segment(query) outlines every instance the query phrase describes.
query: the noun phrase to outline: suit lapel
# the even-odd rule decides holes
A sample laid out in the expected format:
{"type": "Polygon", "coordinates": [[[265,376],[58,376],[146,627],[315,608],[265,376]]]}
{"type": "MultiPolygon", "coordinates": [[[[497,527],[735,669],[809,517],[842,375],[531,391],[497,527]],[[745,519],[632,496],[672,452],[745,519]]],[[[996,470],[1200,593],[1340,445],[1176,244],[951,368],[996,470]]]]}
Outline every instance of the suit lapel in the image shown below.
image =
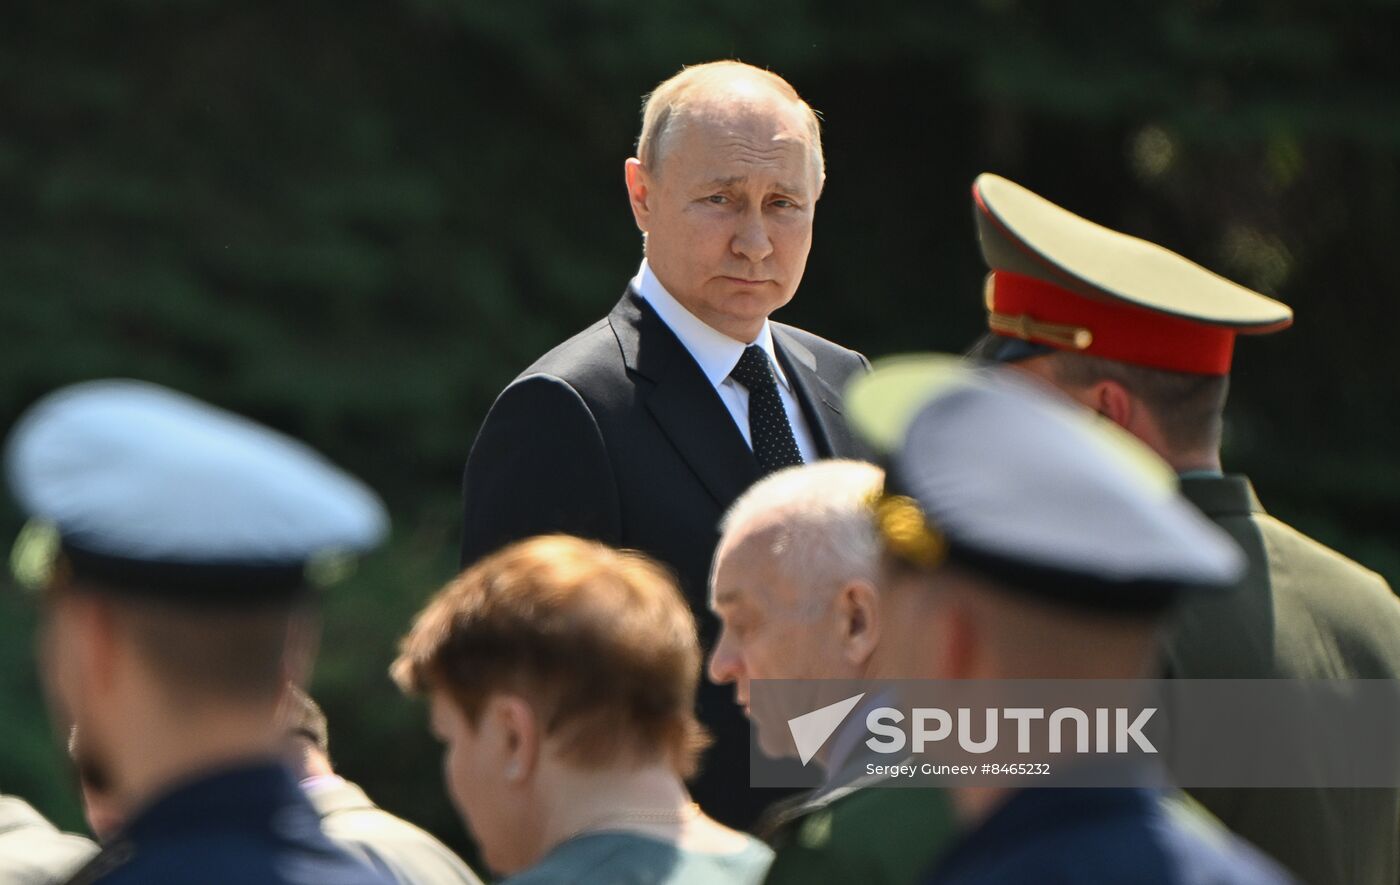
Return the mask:
{"type": "Polygon", "coordinates": [[[643,300],[630,290],[609,317],[628,369],[651,382],[651,388],[643,393],[646,407],[688,466],[723,510],[759,477],[758,465],[725,405],[684,346],[643,300]]]}
{"type": "Polygon", "coordinates": [[[842,416],[840,394],[818,375],[814,355],[782,326],[773,323],[772,330],[777,352],[784,371],[790,381],[814,439],[820,457],[826,458],[846,455],[855,451],[855,443],[842,416]]]}

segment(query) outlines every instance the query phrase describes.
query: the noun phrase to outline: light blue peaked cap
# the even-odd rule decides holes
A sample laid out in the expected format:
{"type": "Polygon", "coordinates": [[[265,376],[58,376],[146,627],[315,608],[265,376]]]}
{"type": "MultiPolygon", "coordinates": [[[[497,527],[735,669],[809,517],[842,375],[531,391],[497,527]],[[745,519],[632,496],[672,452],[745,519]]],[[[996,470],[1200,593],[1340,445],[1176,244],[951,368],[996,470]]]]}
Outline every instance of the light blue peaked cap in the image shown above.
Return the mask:
{"type": "Polygon", "coordinates": [[[74,568],[105,584],[182,595],[284,593],[300,587],[314,567],[374,548],[386,535],[390,521],[378,495],[304,444],[247,419],[155,384],[129,380],[106,380],[78,384],[47,395],[24,414],[11,433],[5,453],[5,471],[14,496],[34,520],[55,530],[65,556],[74,568]]]}

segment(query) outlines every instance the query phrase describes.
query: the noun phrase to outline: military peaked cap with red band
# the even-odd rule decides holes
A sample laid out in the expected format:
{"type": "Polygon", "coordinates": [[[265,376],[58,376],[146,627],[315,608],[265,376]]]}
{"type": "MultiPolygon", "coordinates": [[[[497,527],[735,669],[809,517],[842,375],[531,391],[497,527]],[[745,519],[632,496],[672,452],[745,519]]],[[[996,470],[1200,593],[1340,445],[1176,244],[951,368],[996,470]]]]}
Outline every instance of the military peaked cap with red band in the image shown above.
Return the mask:
{"type": "Polygon", "coordinates": [[[1219,376],[1229,372],[1235,335],[1272,333],[1293,323],[1290,307],[1232,282],[1160,246],[1092,223],[999,176],[984,173],[974,181],[973,194],[982,255],[991,270],[984,288],[990,329],[995,335],[1158,369],[1219,376]]]}

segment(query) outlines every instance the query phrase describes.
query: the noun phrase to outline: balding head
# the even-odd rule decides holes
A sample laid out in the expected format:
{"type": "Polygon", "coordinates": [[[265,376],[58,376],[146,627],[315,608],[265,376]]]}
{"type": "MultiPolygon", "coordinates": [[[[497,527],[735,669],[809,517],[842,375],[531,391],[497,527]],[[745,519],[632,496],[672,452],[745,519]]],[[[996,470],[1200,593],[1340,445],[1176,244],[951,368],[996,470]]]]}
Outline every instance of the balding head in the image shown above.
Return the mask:
{"type": "Polygon", "coordinates": [[[746,113],[789,115],[804,134],[812,153],[818,182],[825,177],[819,117],[787,81],[771,72],[738,61],[718,61],[687,67],[658,86],[644,102],[642,128],[637,145],[637,154],[643,166],[657,174],[671,137],[694,116],[708,117],[746,113]]]}
{"type": "MultiPolygon", "coordinates": [[[[712,576],[711,605],[723,625],[708,670],[714,682],[735,684],[737,702],[748,707],[751,679],[850,679],[862,677],[881,633],[879,598],[874,581],[879,567],[879,548],[870,503],[883,481],[882,471],[871,465],[853,461],[826,461],[782,470],[758,483],[735,503],[725,518],[712,576]]],[[[760,742],[769,753],[783,753],[784,722],[757,722],[760,742]]]]}
{"type": "Polygon", "coordinates": [[[798,595],[790,601],[801,610],[822,608],[838,587],[850,580],[875,581],[879,563],[880,548],[871,512],[871,501],[881,488],[884,473],[872,464],[850,460],[827,460],[778,471],[755,484],[730,507],[721,524],[721,550],[761,535],[769,541],[768,551],[798,595]]]}

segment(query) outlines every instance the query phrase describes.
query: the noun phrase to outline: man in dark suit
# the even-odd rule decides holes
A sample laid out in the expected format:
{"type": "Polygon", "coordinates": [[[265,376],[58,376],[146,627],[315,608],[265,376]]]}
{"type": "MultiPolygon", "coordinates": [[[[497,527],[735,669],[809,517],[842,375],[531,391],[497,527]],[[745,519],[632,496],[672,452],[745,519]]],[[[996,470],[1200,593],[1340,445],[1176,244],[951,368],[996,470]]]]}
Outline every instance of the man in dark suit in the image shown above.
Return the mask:
{"type": "MultiPolygon", "coordinates": [[[[811,244],[813,216],[824,178],[817,118],[787,82],[775,75],[732,61],[690,67],[661,85],[648,99],[636,158],[626,161],[626,180],[633,214],[644,235],[646,259],[611,314],[542,357],[501,393],[474,442],[464,478],[464,565],[514,540],[548,532],[566,532],[649,553],[674,569],[699,621],[707,647],[716,627],[705,606],[706,581],[720,517],[729,504],[755,480],[771,470],[823,457],[851,455],[854,444],[841,419],[841,391],[847,379],[868,366],[861,355],[767,317],[794,297],[811,244]]],[[[721,688],[705,684],[700,695],[701,718],[717,738],[694,790],[697,800],[724,823],[751,823],[766,798],[748,790],[747,726],[721,688]]]]}

